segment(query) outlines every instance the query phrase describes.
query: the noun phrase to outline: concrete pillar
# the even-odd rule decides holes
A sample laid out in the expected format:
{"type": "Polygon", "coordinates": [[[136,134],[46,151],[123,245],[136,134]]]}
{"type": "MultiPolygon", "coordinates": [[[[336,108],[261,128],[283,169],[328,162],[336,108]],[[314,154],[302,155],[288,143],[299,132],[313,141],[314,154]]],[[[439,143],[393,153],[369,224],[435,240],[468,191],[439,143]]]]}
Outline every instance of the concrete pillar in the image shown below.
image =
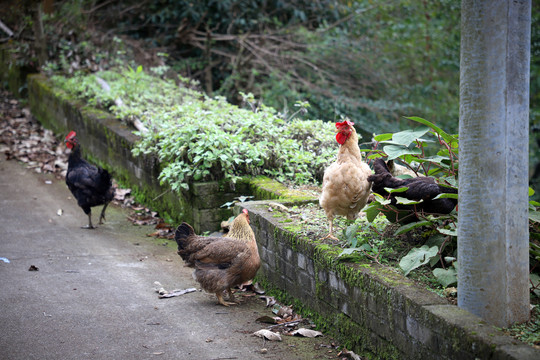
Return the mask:
{"type": "Polygon", "coordinates": [[[528,282],[529,276],[528,197],[528,145],[531,0],[462,0],[461,35],[459,154],[458,268],[458,305],[497,326],[506,326],[514,322],[527,321],[530,315],[528,282]]]}

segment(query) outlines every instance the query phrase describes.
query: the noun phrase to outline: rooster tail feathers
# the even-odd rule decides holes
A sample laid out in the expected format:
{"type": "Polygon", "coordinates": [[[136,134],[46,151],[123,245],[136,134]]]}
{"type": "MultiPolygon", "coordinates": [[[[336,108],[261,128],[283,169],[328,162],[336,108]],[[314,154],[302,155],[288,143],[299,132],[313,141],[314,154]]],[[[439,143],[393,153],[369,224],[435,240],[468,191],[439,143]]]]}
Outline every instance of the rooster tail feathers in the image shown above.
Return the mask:
{"type": "Polygon", "coordinates": [[[178,251],[182,250],[186,247],[188,238],[195,235],[194,229],[188,224],[184,222],[182,224],[177,227],[175,234],[175,240],[178,246],[178,251]]]}

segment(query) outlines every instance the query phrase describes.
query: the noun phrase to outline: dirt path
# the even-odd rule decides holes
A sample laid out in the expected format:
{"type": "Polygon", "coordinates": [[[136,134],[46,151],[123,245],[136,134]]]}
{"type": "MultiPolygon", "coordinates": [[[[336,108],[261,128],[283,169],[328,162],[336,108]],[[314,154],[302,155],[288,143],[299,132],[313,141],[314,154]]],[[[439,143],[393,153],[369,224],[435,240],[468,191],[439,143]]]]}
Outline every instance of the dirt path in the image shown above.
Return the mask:
{"type": "MultiPolygon", "coordinates": [[[[327,337],[311,339],[285,336],[282,342],[266,342],[250,334],[267,326],[256,322],[257,317],[273,314],[257,296],[244,297],[241,305],[228,308],[216,305],[215,297],[200,291],[169,299],[158,299],[153,282],[158,281],[167,289],[190,288],[199,285],[191,278],[191,269],[185,268],[171,246],[162,246],[167,240],[155,240],[146,236],[154,228],[133,226],[126,218],[126,211],[112,205],[107,211],[107,222],[95,230],[84,230],[79,227],[86,224],[87,218],[71,196],[64,182],[51,175],[38,174],[0,156],[0,257],[8,260],[0,260],[0,359],[302,359],[336,359],[337,350],[326,347],[333,341],[327,337]],[[39,271],[28,271],[31,266],[37,267],[39,271]]],[[[96,222],[100,207],[93,211],[96,222]]]]}

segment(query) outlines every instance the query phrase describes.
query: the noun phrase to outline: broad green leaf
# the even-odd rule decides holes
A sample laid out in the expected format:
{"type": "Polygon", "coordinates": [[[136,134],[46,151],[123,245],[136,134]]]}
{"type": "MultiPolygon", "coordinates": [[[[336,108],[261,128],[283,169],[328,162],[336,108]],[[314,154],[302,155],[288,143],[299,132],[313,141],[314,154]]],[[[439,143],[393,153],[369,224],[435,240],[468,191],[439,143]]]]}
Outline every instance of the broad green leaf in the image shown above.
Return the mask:
{"type": "Polygon", "coordinates": [[[529,186],[528,195],[529,197],[533,195],[534,195],[535,191],[530,187],[529,186]]]}
{"type": "Polygon", "coordinates": [[[402,226],[395,231],[394,235],[396,236],[407,232],[415,228],[432,224],[432,222],[428,221],[417,221],[419,222],[410,223],[402,226]]]}
{"type": "Polygon", "coordinates": [[[383,151],[388,155],[388,160],[392,160],[404,155],[421,155],[422,153],[421,149],[415,147],[415,148],[410,149],[406,147],[398,145],[387,145],[383,147],[383,151]]]}
{"type": "Polygon", "coordinates": [[[421,246],[423,247],[417,248],[413,248],[406,256],[402,258],[399,264],[400,268],[404,271],[404,275],[406,276],[413,270],[423,265],[428,263],[432,257],[437,256],[438,248],[434,246],[430,248],[426,245],[421,246]]]}
{"type": "Polygon", "coordinates": [[[535,288],[536,289],[532,291],[536,294],[536,296],[540,298],[540,286],[539,288],[540,282],[540,276],[534,273],[531,273],[530,276],[529,288],[532,288],[533,285],[535,288]]]}
{"type": "MultiPolygon", "coordinates": [[[[380,155],[382,154],[376,153],[368,156],[367,155],[367,159],[376,159],[384,156],[380,155]]],[[[370,151],[372,150],[367,150],[370,151]]]]}
{"type": "MultiPolygon", "coordinates": [[[[439,254],[440,252],[441,254],[446,246],[445,239],[446,237],[441,234],[437,233],[429,238],[426,242],[425,245],[426,245],[430,247],[436,246],[439,250],[439,254]],[[442,248],[440,247],[443,246],[442,248]]],[[[439,257],[433,257],[430,261],[430,266],[432,267],[436,265],[439,261],[439,257]]]]}
{"type": "Polygon", "coordinates": [[[386,141],[392,139],[393,133],[384,133],[386,134],[381,134],[374,136],[374,140],[379,142],[386,141]]]}
{"type": "Polygon", "coordinates": [[[540,223],[540,212],[538,211],[529,211],[529,220],[534,221],[532,222],[540,223]]]}
{"type": "Polygon", "coordinates": [[[456,236],[457,238],[457,229],[453,229],[437,228],[437,231],[442,234],[452,236],[456,236]]]}
{"type": "Polygon", "coordinates": [[[372,223],[377,216],[380,212],[380,210],[381,204],[377,202],[373,202],[362,210],[366,213],[366,217],[368,221],[368,222],[372,223]]]}
{"type": "Polygon", "coordinates": [[[436,246],[439,248],[441,247],[445,240],[445,236],[444,236],[440,234],[436,234],[432,236],[426,241],[425,245],[428,245],[429,247],[436,246]]]}
{"type": "MultiPolygon", "coordinates": [[[[392,142],[396,144],[400,144],[406,146],[408,146],[412,143],[419,139],[429,131],[429,127],[420,127],[417,129],[411,129],[392,134],[392,142]]],[[[426,139],[421,141],[427,141],[426,139]]]]}
{"type": "Polygon", "coordinates": [[[433,274],[436,278],[439,283],[445,288],[451,285],[457,284],[457,272],[455,268],[451,267],[446,269],[438,268],[433,270],[433,274]]]}
{"type": "Polygon", "coordinates": [[[431,128],[443,138],[447,143],[452,145],[453,148],[455,144],[457,148],[458,139],[452,135],[448,134],[440,128],[438,127],[434,124],[422,118],[418,117],[404,117],[406,118],[413,121],[418,122],[427,126],[431,128]]]}
{"type": "Polygon", "coordinates": [[[385,187],[384,189],[389,193],[399,193],[404,192],[408,190],[408,187],[403,187],[395,189],[396,188],[389,188],[385,187]]]}
{"type": "Polygon", "coordinates": [[[447,198],[458,199],[458,194],[448,193],[442,193],[433,198],[434,200],[437,199],[447,198]]]}
{"type": "Polygon", "coordinates": [[[383,205],[387,205],[391,203],[391,200],[384,197],[377,193],[373,192],[372,194],[376,197],[376,201],[373,201],[369,204],[374,204],[378,203],[379,207],[383,205]]]}
{"type": "Polygon", "coordinates": [[[395,197],[397,204],[410,205],[418,204],[422,202],[423,202],[423,200],[417,201],[408,199],[403,197],[395,196],[395,197]]]}
{"type": "Polygon", "coordinates": [[[351,244],[351,247],[356,247],[357,238],[356,237],[356,233],[359,227],[359,225],[357,224],[351,224],[353,225],[349,225],[344,231],[345,239],[346,237],[347,241],[351,244]]]}
{"type": "Polygon", "coordinates": [[[449,187],[458,188],[458,182],[456,178],[454,177],[444,177],[439,179],[441,183],[438,185],[445,186],[444,182],[447,182],[451,185],[446,187],[449,187]]]}
{"type": "Polygon", "coordinates": [[[427,157],[422,159],[418,159],[419,162],[430,162],[441,165],[443,164],[443,161],[448,161],[448,157],[441,156],[439,155],[434,155],[436,156],[427,157]]]}

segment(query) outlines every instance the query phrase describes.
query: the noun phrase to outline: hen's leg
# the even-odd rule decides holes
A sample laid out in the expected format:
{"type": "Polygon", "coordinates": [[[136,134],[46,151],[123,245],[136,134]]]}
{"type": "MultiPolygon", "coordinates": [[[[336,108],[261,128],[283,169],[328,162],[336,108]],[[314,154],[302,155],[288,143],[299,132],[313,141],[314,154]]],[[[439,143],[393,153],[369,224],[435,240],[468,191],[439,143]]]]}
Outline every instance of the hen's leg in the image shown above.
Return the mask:
{"type": "Polygon", "coordinates": [[[224,300],[221,292],[215,293],[218,300],[218,303],[227,307],[231,305],[235,305],[235,303],[229,302],[227,302],[224,300]]]}
{"type": "Polygon", "coordinates": [[[231,288],[229,288],[227,289],[229,296],[229,300],[235,303],[238,303],[231,288]]]}
{"type": "Polygon", "coordinates": [[[324,237],[319,240],[322,240],[329,239],[336,240],[337,242],[338,238],[334,236],[333,235],[333,218],[329,218],[329,234],[324,237]]]}
{"type": "Polygon", "coordinates": [[[88,212],[88,217],[89,221],[88,225],[80,227],[83,229],[95,229],[95,228],[92,223],[91,214],[91,212],[88,212]]]}
{"type": "Polygon", "coordinates": [[[98,224],[103,224],[103,221],[101,220],[105,220],[105,211],[109,203],[105,203],[105,205],[104,205],[100,215],[98,224]]]}

